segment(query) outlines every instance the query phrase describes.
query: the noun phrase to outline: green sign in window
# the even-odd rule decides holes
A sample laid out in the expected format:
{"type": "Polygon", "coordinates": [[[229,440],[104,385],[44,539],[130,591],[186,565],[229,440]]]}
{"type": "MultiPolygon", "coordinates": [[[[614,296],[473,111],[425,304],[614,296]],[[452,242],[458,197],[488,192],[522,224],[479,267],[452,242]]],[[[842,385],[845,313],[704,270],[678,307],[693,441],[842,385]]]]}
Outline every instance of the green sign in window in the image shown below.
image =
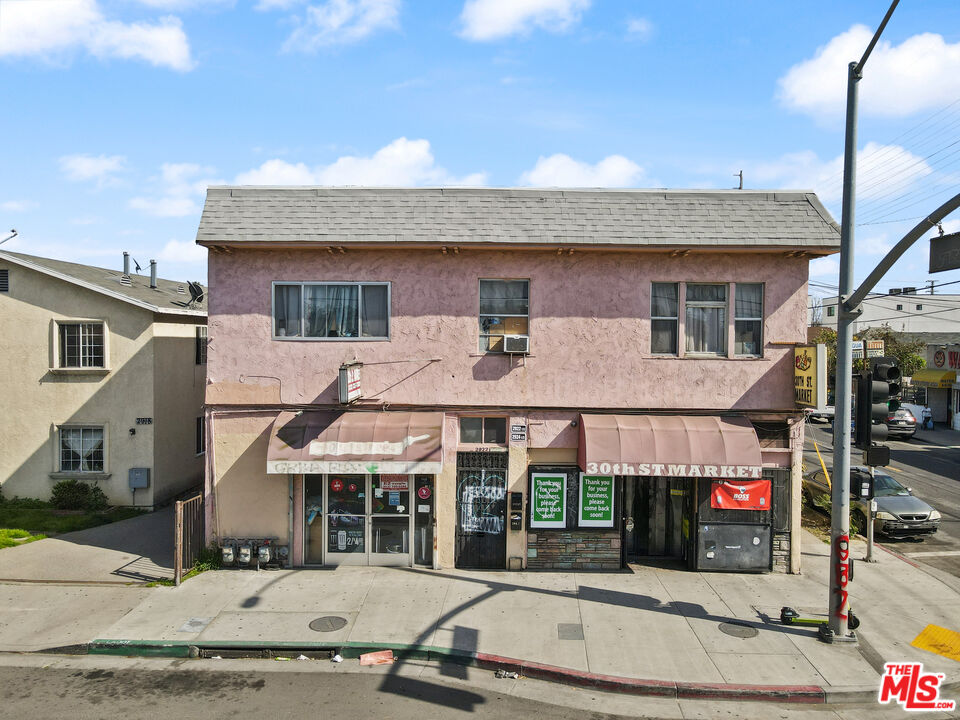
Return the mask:
{"type": "Polygon", "coordinates": [[[530,501],[531,513],[530,528],[566,528],[566,474],[534,473],[531,476],[531,497],[530,501]]]}
{"type": "Polygon", "coordinates": [[[579,527],[614,527],[614,480],[613,476],[595,475],[588,475],[581,472],[580,477],[579,510],[578,521],[579,527]]]}

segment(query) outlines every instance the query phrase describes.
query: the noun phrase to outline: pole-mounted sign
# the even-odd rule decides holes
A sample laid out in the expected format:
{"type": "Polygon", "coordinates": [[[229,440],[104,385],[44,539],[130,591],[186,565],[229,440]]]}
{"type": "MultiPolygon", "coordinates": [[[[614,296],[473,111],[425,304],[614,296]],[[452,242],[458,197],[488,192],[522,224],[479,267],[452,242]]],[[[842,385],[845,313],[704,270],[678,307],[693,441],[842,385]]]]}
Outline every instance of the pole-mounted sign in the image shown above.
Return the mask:
{"type": "Polygon", "coordinates": [[[960,232],[930,238],[930,250],[929,273],[941,272],[960,268],[960,232]]]}

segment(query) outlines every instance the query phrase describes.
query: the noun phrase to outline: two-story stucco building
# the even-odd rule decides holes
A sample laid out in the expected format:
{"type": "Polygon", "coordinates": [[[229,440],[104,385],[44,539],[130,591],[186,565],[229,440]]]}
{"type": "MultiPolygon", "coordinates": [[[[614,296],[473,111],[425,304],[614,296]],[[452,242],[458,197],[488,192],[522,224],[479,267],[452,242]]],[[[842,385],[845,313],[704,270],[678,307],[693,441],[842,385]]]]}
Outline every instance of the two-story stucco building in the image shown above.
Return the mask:
{"type": "Polygon", "coordinates": [[[206,372],[206,300],[193,303],[188,284],[157,278],[155,262],[150,277],[130,273],[127,253],[123,269],[113,270],[11,252],[0,252],[0,334],[2,338],[0,389],[4,410],[0,417],[0,487],[4,495],[48,499],[56,481],[74,478],[100,486],[111,504],[150,508],[202,482],[204,467],[203,401],[206,372]]]}
{"type": "Polygon", "coordinates": [[[793,347],[805,341],[808,261],[839,250],[838,226],[811,192],[477,189],[370,189],[210,187],[196,241],[209,249],[210,335],[207,396],[207,524],[209,539],[270,538],[288,546],[292,565],[395,564],[450,567],[615,569],[643,557],[673,558],[690,568],[798,571],[803,416],[793,402],[793,347]]]}

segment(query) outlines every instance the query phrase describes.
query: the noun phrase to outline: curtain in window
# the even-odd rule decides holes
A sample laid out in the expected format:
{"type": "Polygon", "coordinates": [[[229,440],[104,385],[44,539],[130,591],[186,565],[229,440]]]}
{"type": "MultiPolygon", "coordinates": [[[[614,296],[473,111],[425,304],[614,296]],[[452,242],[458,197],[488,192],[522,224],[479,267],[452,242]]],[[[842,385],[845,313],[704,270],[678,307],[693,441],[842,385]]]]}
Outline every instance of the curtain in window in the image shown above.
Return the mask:
{"type": "Polygon", "coordinates": [[[735,291],[736,299],[735,305],[737,318],[760,318],[762,314],[762,284],[738,284],[735,291]]]}
{"type": "Polygon", "coordinates": [[[654,283],[652,289],[652,298],[651,315],[655,317],[668,318],[675,318],[678,314],[678,298],[677,285],[672,283],[654,283]]]}
{"type": "Polygon", "coordinates": [[[388,337],[388,316],[387,285],[369,285],[362,288],[362,309],[361,328],[363,337],[388,337]]]}
{"type": "Polygon", "coordinates": [[[758,355],[762,354],[761,346],[762,342],[762,284],[754,284],[737,284],[735,292],[735,355],[758,355]]]}
{"type": "Polygon", "coordinates": [[[686,311],[686,348],[687,352],[718,353],[723,353],[725,345],[726,324],[725,320],[726,308],[700,307],[688,307],[686,311]]]}
{"type": "Polygon", "coordinates": [[[103,430],[99,428],[64,428],[60,430],[61,444],[61,471],[99,472],[103,470],[103,430]]]}
{"type": "Polygon", "coordinates": [[[323,285],[310,288],[318,292],[318,313],[323,317],[322,326],[318,328],[317,336],[334,337],[358,337],[358,304],[359,290],[356,285],[323,285]]]}
{"type": "Polygon", "coordinates": [[[274,312],[275,316],[275,335],[279,337],[286,336],[300,336],[300,325],[301,309],[300,286],[276,285],[275,290],[274,312]]]}
{"type": "Polygon", "coordinates": [[[480,280],[480,314],[487,314],[528,315],[528,294],[529,284],[527,280],[480,280]]]}

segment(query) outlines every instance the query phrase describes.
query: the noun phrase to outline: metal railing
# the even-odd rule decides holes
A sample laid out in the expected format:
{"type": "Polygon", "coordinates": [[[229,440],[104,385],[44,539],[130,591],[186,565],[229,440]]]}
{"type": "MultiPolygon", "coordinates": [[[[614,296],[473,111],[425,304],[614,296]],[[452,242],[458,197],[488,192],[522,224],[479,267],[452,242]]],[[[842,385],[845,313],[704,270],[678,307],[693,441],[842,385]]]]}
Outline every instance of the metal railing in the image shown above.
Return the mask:
{"type": "Polygon", "coordinates": [[[174,559],[175,585],[180,586],[184,573],[184,567],[188,573],[193,567],[203,547],[204,533],[203,495],[199,494],[184,501],[177,500],[175,504],[175,555],[174,559]]]}

